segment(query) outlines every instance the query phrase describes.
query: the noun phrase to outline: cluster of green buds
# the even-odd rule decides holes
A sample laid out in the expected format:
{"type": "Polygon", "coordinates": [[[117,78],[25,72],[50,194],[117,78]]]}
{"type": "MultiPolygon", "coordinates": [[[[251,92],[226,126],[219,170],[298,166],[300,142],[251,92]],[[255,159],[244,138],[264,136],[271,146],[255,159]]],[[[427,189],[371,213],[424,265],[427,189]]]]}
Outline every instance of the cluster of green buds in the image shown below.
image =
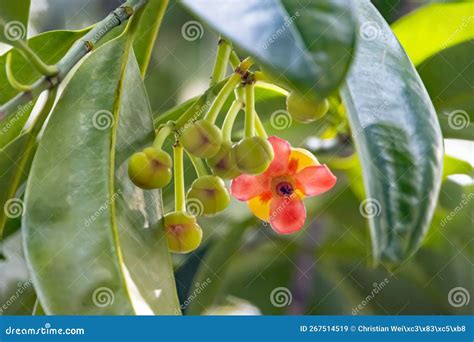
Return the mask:
{"type": "MultiPolygon", "coordinates": [[[[243,174],[254,175],[260,174],[268,168],[274,157],[274,152],[255,108],[255,75],[250,69],[253,64],[251,57],[240,61],[228,42],[220,39],[216,62],[211,80],[211,86],[221,82],[222,86],[204,113],[199,113],[200,107],[193,105],[183,113],[178,120],[169,122],[159,127],[155,140],[152,146],[132,155],[129,161],[129,175],[134,184],[144,189],[158,189],[166,187],[174,176],[175,211],[164,215],[164,229],[170,251],[177,253],[187,253],[196,249],[201,243],[203,232],[197,222],[196,216],[209,216],[217,214],[227,208],[230,202],[230,196],[224,180],[232,180],[243,174]],[[193,165],[197,176],[186,193],[184,178],[184,151],[193,165]],[[232,141],[232,132],[237,116],[242,110],[245,114],[244,137],[236,142],[232,141]],[[234,98],[221,127],[216,124],[216,120],[233,93],[234,98]],[[163,144],[168,137],[174,137],[173,158],[163,150],[163,144]],[[235,70],[224,82],[227,66],[229,62],[235,70]]],[[[308,122],[324,114],[327,109],[327,101],[317,104],[295,93],[290,93],[287,104],[288,110],[297,121],[308,122]]]]}

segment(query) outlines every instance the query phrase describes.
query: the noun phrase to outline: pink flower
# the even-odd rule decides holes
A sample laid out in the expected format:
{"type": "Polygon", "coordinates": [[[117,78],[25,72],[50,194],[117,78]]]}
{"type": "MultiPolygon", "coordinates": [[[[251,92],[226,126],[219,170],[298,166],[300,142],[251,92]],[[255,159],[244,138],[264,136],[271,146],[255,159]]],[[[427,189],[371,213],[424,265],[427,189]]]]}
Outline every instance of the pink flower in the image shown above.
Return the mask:
{"type": "Polygon", "coordinates": [[[326,165],[321,165],[309,151],[298,148],[292,148],[288,142],[272,135],[268,140],[272,144],[275,156],[267,170],[262,174],[255,176],[244,174],[233,180],[231,186],[231,194],[241,201],[247,201],[250,209],[256,216],[265,221],[270,223],[273,229],[280,234],[289,234],[300,230],[304,225],[306,218],[306,210],[302,200],[306,196],[316,196],[329,190],[336,184],[336,178],[331,172],[326,165]]]}

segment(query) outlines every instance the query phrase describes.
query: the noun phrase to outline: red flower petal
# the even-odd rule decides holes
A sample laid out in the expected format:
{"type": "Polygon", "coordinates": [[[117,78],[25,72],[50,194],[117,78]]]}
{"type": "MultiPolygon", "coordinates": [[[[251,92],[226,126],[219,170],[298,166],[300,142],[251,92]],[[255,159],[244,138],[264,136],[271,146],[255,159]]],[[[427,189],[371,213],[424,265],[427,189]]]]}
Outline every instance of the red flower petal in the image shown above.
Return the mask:
{"type": "Polygon", "coordinates": [[[232,181],[231,186],[231,194],[236,198],[241,201],[247,201],[255,197],[268,190],[269,184],[269,180],[267,177],[263,177],[263,175],[255,176],[243,174],[238,177],[232,181]]]}
{"type": "Polygon", "coordinates": [[[291,234],[301,229],[304,225],[306,218],[306,212],[304,204],[298,196],[280,197],[276,196],[271,200],[270,212],[270,216],[269,220],[272,227],[277,233],[284,234],[291,234]]]}
{"type": "Polygon", "coordinates": [[[290,144],[286,141],[275,136],[273,136],[268,138],[268,140],[271,144],[273,148],[274,152],[274,159],[264,173],[270,176],[275,176],[283,174],[286,172],[289,160],[289,157],[291,152],[291,148],[290,144]]]}
{"type": "Polygon", "coordinates": [[[313,196],[318,195],[327,191],[331,189],[335,184],[337,179],[327,167],[326,165],[318,165],[304,168],[304,169],[295,175],[296,179],[301,189],[306,196],[313,196]]]}

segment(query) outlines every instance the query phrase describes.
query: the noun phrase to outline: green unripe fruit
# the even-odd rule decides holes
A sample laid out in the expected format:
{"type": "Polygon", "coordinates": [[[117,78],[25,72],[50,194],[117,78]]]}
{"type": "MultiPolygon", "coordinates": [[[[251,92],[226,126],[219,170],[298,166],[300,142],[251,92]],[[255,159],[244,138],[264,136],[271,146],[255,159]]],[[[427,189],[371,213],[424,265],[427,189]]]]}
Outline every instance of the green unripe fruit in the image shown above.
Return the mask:
{"type": "Polygon", "coordinates": [[[216,155],[211,158],[207,159],[207,163],[212,170],[214,174],[222,178],[227,179],[233,179],[239,176],[241,173],[238,169],[235,161],[232,155],[232,142],[226,141],[222,143],[219,151],[216,155]]]}
{"type": "Polygon", "coordinates": [[[244,138],[232,148],[232,154],[238,168],[241,172],[246,174],[255,175],[262,173],[267,169],[274,157],[274,152],[271,144],[266,140],[257,136],[248,138],[244,138]]]}
{"type": "Polygon", "coordinates": [[[214,124],[205,120],[199,120],[185,129],[181,136],[180,141],[186,151],[195,156],[203,159],[212,157],[218,153],[222,140],[222,134],[219,128],[214,124]]]}
{"type": "Polygon", "coordinates": [[[172,212],[164,216],[165,234],[170,251],[177,253],[188,253],[198,248],[202,240],[202,230],[198,224],[195,217],[183,212],[172,212]]]}
{"type": "Polygon", "coordinates": [[[286,102],[288,111],[291,116],[295,121],[303,123],[309,123],[314,121],[324,116],[328,112],[329,108],[329,103],[328,99],[318,100],[308,97],[304,97],[296,92],[291,92],[287,98],[286,102]]]}
{"type": "Polygon", "coordinates": [[[172,173],[171,169],[172,165],[172,160],[168,153],[164,152],[163,150],[159,150],[152,147],[149,147],[140,152],[133,154],[129,161],[128,172],[130,178],[134,184],[143,189],[152,189],[161,188],[167,185],[170,181],[172,177],[172,173]]]}
{"type": "Polygon", "coordinates": [[[195,180],[187,194],[187,211],[197,216],[209,215],[213,215],[224,210],[230,204],[230,196],[222,179],[216,176],[201,176],[195,180]]]}

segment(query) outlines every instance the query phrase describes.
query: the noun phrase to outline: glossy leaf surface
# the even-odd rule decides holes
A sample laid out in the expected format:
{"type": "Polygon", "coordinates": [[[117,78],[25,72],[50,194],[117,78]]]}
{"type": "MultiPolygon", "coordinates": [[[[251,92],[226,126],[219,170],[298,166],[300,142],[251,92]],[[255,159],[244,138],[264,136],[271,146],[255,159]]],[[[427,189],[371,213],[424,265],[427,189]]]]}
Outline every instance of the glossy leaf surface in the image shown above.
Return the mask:
{"type": "Polygon", "coordinates": [[[160,222],[162,214],[160,191],[143,191],[133,185],[127,176],[127,159],[134,152],[151,143],[154,132],[149,105],[132,48],[131,40],[124,35],[100,48],[83,62],[68,84],[57,104],[40,144],[38,153],[33,164],[27,188],[23,224],[26,255],[41,304],[47,314],[64,314],[73,312],[83,314],[179,314],[179,310],[170,258],[160,222]]]}
{"type": "Polygon", "coordinates": [[[380,29],[379,36],[374,39],[361,39],[351,72],[342,91],[342,95],[361,162],[367,199],[361,203],[361,214],[368,218],[371,230],[374,258],[385,261],[400,262],[418,249],[429,227],[437,200],[441,181],[443,147],[441,132],[432,103],[416,71],[387,24],[371,3],[365,0],[357,4],[361,24],[370,23],[380,29]]]}

